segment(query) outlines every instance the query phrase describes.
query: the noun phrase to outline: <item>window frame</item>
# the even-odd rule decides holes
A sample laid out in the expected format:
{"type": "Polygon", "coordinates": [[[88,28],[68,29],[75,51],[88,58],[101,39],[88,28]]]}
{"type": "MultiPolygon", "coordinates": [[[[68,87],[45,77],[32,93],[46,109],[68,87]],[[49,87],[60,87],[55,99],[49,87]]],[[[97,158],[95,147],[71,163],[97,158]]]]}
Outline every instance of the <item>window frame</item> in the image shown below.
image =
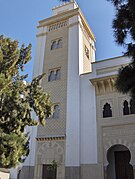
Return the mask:
{"type": "Polygon", "coordinates": [[[58,68],[49,69],[48,72],[48,82],[51,82],[61,80],[61,67],[56,67],[58,68]],[[54,72],[54,78],[53,79],[49,78],[51,77],[51,72],[54,72]],[[59,69],[60,73],[59,72],[60,75],[58,79],[57,75],[57,72],[59,69]]]}
{"type": "Polygon", "coordinates": [[[59,37],[59,38],[51,40],[51,46],[50,50],[52,51],[57,49],[61,49],[63,46],[63,37],[59,37]],[[54,41],[55,43],[54,49],[53,47],[54,41]],[[61,45],[60,46],[59,41],[61,41],[61,45]]]}

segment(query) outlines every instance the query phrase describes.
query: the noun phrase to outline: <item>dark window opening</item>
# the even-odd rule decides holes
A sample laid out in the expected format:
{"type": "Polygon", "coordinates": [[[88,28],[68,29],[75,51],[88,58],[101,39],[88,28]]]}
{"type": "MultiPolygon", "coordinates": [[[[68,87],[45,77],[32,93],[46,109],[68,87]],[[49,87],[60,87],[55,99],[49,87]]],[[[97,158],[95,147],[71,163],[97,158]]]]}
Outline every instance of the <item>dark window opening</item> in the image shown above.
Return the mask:
{"type": "Polygon", "coordinates": [[[130,103],[130,112],[131,114],[135,114],[135,100],[134,102],[131,98],[130,103]]]}
{"type": "Polygon", "coordinates": [[[57,48],[62,48],[62,39],[59,39],[58,41],[57,48]]]}
{"type": "Polygon", "coordinates": [[[123,104],[123,115],[129,115],[129,109],[128,102],[125,100],[123,104]]]}
{"type": "Polygon", "coordinates": [[[59,69],[53,69],[55,70],[51,70],[49,73],[48,77],[48,81],[52,81],[59,80],[61,77],[61,70],[59,69]]]}
{"type": "Polygon", "coordinates": [[[106,103],[103,108],[103,118],[110,117],[112,117],[112,112],[110,104],[106,103]]]}
{"type": "Polygon", "coordinates": [[[51,50],[53,50],[57,48],[57,42],[55,41],[53,41],[51,46],[51,50]]]}
{"type": "Polygon", "coordinates": [[[63,42],[62,43],[62,38],[52,41],[51,48],[51,50],[62,48],[63,42]]]}
{"type": "Polygon", "coordinates": [[[57,71],[56,69],[56,80],[59,80],[61,76],[61,72],[59,68],[57,71]]]}
{"type": "Polygon", "coordinates": [[[59,118],[60,110],[60,109],[59,105],[55,105],[54,108],[53,118],[59,118]]]}
{"type": "Polygon", "coordinates": [[[89,60],[89,50],[85,45],[85,54],[89,60]]]}
{"type": "Polygon", "coordinates": [[[55,71],[50,71],[50,73],[48,77],[48,81],[54,81],[56,78],[54,72],[55,71]]]}

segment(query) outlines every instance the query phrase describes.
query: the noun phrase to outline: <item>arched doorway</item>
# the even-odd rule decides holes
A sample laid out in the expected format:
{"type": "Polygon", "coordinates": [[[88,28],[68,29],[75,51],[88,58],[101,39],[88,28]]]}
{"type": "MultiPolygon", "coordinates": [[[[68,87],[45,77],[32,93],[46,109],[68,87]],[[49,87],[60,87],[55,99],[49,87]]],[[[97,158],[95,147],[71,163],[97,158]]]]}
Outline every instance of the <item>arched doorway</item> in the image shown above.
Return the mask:
{"type": "Polygon", "coordinates": [[[131,155],[129,150],[126,146],[122,145],[116,145],[112,146],[108,151],[107,154],[107,158],[109,165],[108,163],[107,170],[107,179],[134,179],[133,172],[133,168],[131,164],[129,163],[131,158],[131,155]]]}

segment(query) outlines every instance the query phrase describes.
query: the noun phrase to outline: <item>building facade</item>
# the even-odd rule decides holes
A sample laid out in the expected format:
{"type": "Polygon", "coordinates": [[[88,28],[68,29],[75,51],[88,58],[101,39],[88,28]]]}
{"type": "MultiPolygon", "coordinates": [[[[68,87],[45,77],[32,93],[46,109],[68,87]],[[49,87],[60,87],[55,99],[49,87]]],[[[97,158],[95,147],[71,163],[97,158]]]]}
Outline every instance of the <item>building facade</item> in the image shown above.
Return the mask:
{"type": "MultiPolygon", "coordinates": [[[[79,178],[81,164],[83,170],[83,163],[97,163],[97,153],[95,149],[97,145],[96,126],[96,113],[93,113],[94,105],[94,101],[92,107],[90,101],[87,101],[87,105],[91,108],[87,110],[87,114],[85,113],[85,109],[83,106],[85,102],[85,96],[81,95],[85,89],[83,87],[81,77],[82,74],[91,72],[92,68],[91,63],[95,61],[95,49],[94,44],[95,38],[82,13],[78,6],[75,2],[70,2],[54,8],[52,17],[39,22],[37,39],[40,43],[44,43],[44,49],[42,44],[38,52],[37,49],[37,57],[41,56],[41,48],[43,48],[43,58],[41,59],[42,63],[42,72],[46,72],[46,77],[42,82],[43,87],[50,95],[55,105],[55,114],[49,119],[47,119],[47,124],[45,128],[43,126],[39,126],[37,130],[37,144],[35,164],[35,174],[34,178],[43,178],[45,165],[49,165],[52,161],[56,161],[58,166],[57,169],[57,178],[61,179],[73,177],[74,178],[79,178]],[[84,116],[88,119],[89,117],[89,110],[94,118],[89,123],[89,127],[80,129],[82,125],[85,125],[84,116]],[[83,131],[82,136],[79,130],[87,130],[88,134],[85,136],[83,131]],[[89,143],[85,141],[89,139],[89,143]]],[[[89,98],[95,100],[95,95],[92,84],[90,88],[89,98]]],[[[39,64],[39,58],[36,58],[37,61],[35,61],[36,69],[39,64]]]]}
{"type": "Polygon", "coordinates": [[[115,81],[120,67],[129,63],[130,59],[124,56],[95,62],[95,38],[85,18],[77,4],[73,1],[64,4],[57,7],[53,8],[53,14],[50,18],[40,21],[38,26],[37,43],[34,67],[33,77],[46,72],[46,78],[42,80],[42,87],[49,93],[54,104],[55,113],[48,119],[45,127],[39,126],[31,129],[31,153],[21,169],[19,178],[28,179],[118,179],[127,178],[134,179],[135,157],[135,109],[135,105],[129,96],[119,94],[114,87],[115,81]]]}

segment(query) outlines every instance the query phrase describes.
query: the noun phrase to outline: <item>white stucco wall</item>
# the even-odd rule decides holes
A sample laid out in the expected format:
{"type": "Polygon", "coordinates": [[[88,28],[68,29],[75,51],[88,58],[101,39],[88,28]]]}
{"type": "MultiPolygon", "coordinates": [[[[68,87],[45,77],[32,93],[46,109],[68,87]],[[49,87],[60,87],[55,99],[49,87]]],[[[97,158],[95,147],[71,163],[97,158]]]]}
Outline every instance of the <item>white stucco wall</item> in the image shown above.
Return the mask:
{"type": "Polygon", "coordinates": [[[0,179],[9,179],[9,173],[0,172],[0,179]]]}
{"type": "MultiPolygon", "coordinates": [[[[42,74],[43,72],[44,55],[45,51],[46,37],[47,28],[45,27],[40,27],[38,30],[37,36],[36,49],[34,63],[33,74],[33,78],[37,76],[42,74]]],[[[36,144],[37,128],[36,126],[32,127],[31,126],[27,128],[27,130],[30,134],[30,151],[29,155],[23,165],[26,166],[34,166],[35,164],[35,158],[36,144]]],[[[37,120],[37,117],[33,111],[33,118],[37,120]]]]}
{"type": "MultiPolygon", "coordinates": [[[[80,87],[79,68],[79,44],[78,46],[79,38],[79,24],[75,24],[77,25],[71,26],[69,28],[69,35],[68,44],[69,42],[68,49],[68,63],[67,92],[67,110],[66,129],[66,158],[65,165],[68,166],[79,166],[80,164],[80,87]]],[[[69,25],[78,21],[78,16],[75,16],[71,18],[69,20],[69,25]]]]}
{"type": "MultiPolygon", "coordinates": [[[[37,76],[42,74],[43,72],[44,55],[45,51],[46,37],[47,27],[40,27],[38,30],[37,36],[36,49],[34,62],[33,77],[33,78],[37,76]]],[[[28,130],[30,133],[30,153],[26,160],[24,164],[26,166],[34,166],[35,164],[35,158],[36,144],[37,128],[36,126],[32,127],[29,127],[28,130]]],[[[37,120],[37,117],[33,111],[33,118],[37,120]]]]}
{"type": "Polygon", "coordinates": [[[79,60],[78,58],[79,62],[79,75],[83,73],[83,44],[84,46],[83,41],[83,34],[81,26],[82,26],[81,18],[79,17],[78,16],[79,24],[79,30],[78,28],[79,32],[79,35],[78,33],[79,37],[79,43],[78,41],[79,45],[79,60]]]}
{"type": "MultiPolygon", "coordinates": [[[[30,152],[24,163],[23,162],[22,166],[34,166],[35,162],[35,157],[36,143],[37,129],[37,128],[35,125],[34,127],[30,126],[31,127],[27,127],[27,130],[29,133],[30,140],[29,143],[30,152]]],[[[36,117],[35,115],[35,117],[34,120],[36,117]]]]}
{"type": "Polygon", "coordinates": [[[81,98],[80,103],[81,105],[80,110],[81,118],[80,131],[81,135],[80,137],[81,141],[80,145],[81,151],[81,164],[93,164],[97,163],[97,133],[96,114],[96,100],[95,91],[94,87],[89,80],[91,74],[86,74],[88,75],[82,75],[81,78],[81,82],[80,86],[81,92],[81,98]]]}
{"type": "Polygon", "coordinates": [[[81,164],[93,164],[97,163],[97,138],[96,117],[95,90],[90,81],[89,80],[91,74],[79,76],[83,71],[83,42],[82,37],[83,35],[82,30],[79,24],[81,21],[77,15],[69,19],[69,25],[77,24],[73,26],[70,26],[69,31],[69,36],[68,43],[69,41],[68,52],[68,71],[67,94],[67,106],[66,139],[66,166],[78,166],[81,164]]]}
{"type": "Polygon", "coordinates": [[[46,38],[47,27],[40,27],[38,30],[36,44],[35,58],[34,61],[33,76],[33,78],[41,74],[42,74],[43,69],[44,57],[45,50],[46,38]]]}
{"type": "Polygon", "coordinates": [[[10,179],[17,179],[17,173],[18,169],[16,168],[17,169],[13,168],[11,169],[10,170],[10,179]]]}
{"type": "Polygon", "coordinates": [[[117,68],[115,67],[119,66],[117,67],[122,67],[122,66],[127,64],[131,62],[131,59],[128,57],[122,56],[120,57],[112,58],[100,61],[96,61],[96,62],[92,64],[92,74],[91,79],[94,78],[100,78],[102,77],[114,75],[118,73],[118,70],[116,70],[117,68]],[[101,73],[99,75],[98,73],[99,69],[101,73]],[[105,73],[102,71],[105,70],[105,73]],[[113,66],[114,70],[112,68],[113,66]],[[110,69],[112,70],[109,70],[110,69]]]}

